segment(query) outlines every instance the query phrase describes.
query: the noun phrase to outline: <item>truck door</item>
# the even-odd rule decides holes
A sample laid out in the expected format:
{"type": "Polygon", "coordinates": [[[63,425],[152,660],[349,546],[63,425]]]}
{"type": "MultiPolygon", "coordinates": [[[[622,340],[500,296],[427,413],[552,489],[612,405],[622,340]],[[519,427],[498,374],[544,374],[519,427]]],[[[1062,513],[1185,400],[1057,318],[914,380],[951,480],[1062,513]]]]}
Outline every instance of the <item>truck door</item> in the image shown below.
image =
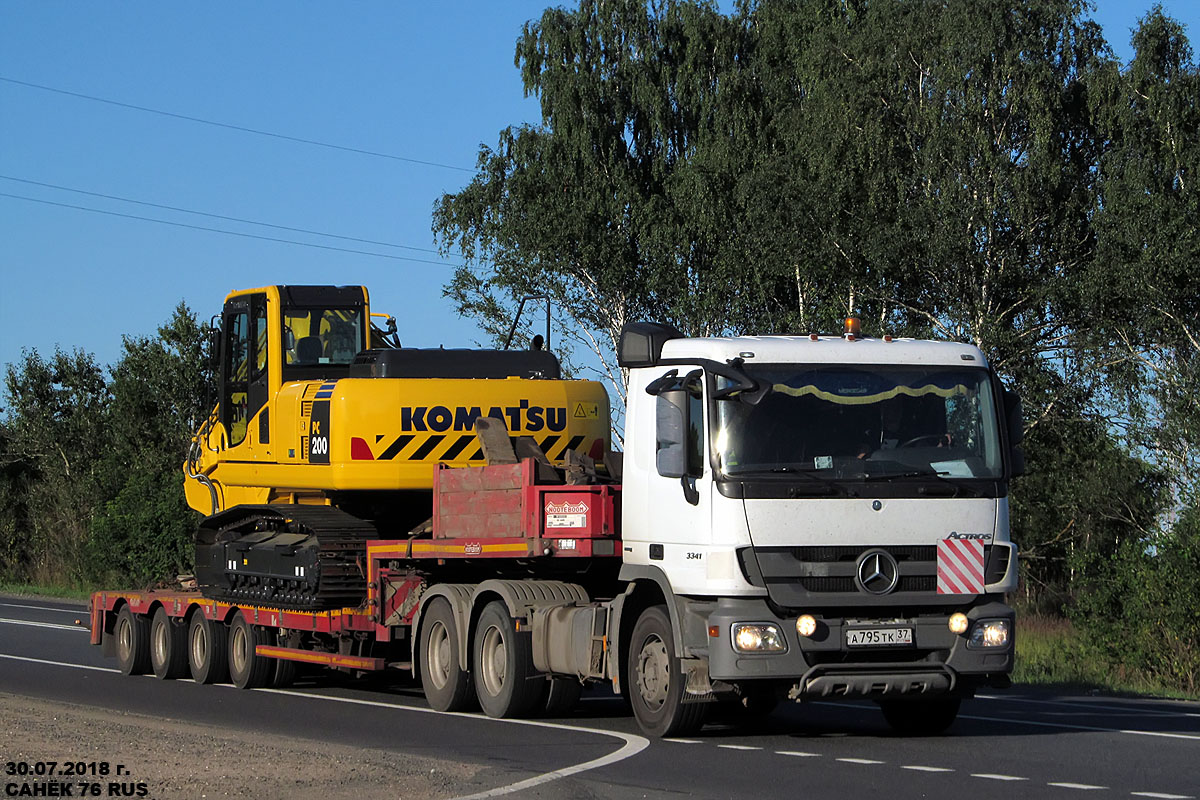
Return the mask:
{"type": "Polygon", "coordinates": [[[704,374],[698,369],[665,385],[656,398],[656,438],[655,473],[650,476],[650,512],[654,520],[647,531],[650,541],[648,556],[651,564],[657,563],[668,573],[673,587],[679,592],[702,588],[706,579],[707,546],[711,543],[711,499],[712,473],[707,456],[708,450],[704,374]]]}

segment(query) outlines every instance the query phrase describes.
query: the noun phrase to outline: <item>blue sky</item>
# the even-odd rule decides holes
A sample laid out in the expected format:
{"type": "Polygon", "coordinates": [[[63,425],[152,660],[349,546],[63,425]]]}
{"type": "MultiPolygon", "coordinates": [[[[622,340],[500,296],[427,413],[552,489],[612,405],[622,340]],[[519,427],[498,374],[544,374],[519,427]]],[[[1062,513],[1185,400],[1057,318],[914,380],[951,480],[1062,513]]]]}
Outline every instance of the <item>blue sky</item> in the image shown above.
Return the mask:
{"type": "MultiPolygon", "coordinates": [[[[397,156],[386,158],[325,148],[186,121],[0,80],[0,192],[0,207],[0,364],[16,361],[25,347],[50,355],[56,345],[90,351],[104,364],[119,359],[122,334],[151,335],[182,299],[204,319],[217,312],[228,290],[275,283],[365,284],[376,309],[397,315],[402,341],[411,346],[468,346],[481,336],[472,322],[457,317],[441,293],[456,260],[419,249],[385,247],[236,223],[67,191],[71,189],[414,248],[433,248],[429,214],[437,197],[468,182],[480,144],[493,144],[503,126],[539,120],[537,102],[524,96],[512,54],[522,23],[539,16],[548,3],[513,0],[483,2],[237,3],[78,3],[61,0],[0,0],[0,77],[248,128],[397,156]],[[170,226],[50,204],[56,203],[250,234],[384,253],[418,260],[388,259],[170,226]]],[[[1095,15],[1119,56],[1128,60],[1130,31],[1150,6],[1150,0],[1101,1],[1095,15]]],[[[1200,1],[1170,0],[1162,5],[1197,37],[1200,1]]]]}

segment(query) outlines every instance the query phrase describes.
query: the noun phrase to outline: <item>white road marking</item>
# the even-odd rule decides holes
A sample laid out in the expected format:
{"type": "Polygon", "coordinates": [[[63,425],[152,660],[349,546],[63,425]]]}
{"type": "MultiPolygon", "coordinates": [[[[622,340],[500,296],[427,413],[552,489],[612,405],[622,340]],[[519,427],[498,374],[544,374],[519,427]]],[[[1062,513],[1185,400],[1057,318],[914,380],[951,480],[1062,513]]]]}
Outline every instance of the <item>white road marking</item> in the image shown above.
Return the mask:
{"type": "Polygon", "coordinates": [[[0,602],[0,607],[20,608],[25,609],[57,612],[77,615],[88,615],[88,608],[72,609],[67,609],[56,607],[27,605],[11,603],[6,603],[0,602]]]}
{"type": "MultiPolygon", "coordinates": [[[[509,794],[619,762],[638,754],[649,746],[649,740],[639,735],[603,729],[598,729],[532,720],[502,719],[477,716],[473,718],[483,721],[569,731],[604,736],[621,740],[624,744],[618,750],[596,759],[538,775],[528,779],[471,795],[459,797],[453,800],[477,800],[509,794]]],[[[437,711],[433,709],[386,702],[314,694],[282,689],[254,689],[263,692],[370,707],[387,708],[403,711],[464,718],[472,715],[437,711]]],[[[5,654],[0,654],[0,658],[79,669],[116,673],[121,670],[5,654]]],[[[218,684],[224,688],[236,688],[229,684],[218,684]]]]}
{"type": "Polygon", "coordinates": [[[89,632],[89,628],[81,626],[50,623],[4,618],[0,618],[0,623],[38,627],[69,630],[85,632],[89,632]]]}
{"type": "Polygon", "coordinates": [[[666,738],[662,741],[677,743],[688,744],[700,744],[703,742],[700,740],[689,739],[675,738],[666,738]]]}
{"type": "Polygon", "coordinates": [[[1066,782],[1051,782],[1047,785],[1056,787],[1083,790],[1104,790],[1110,788],[1105,786],[1066,782]]]}
{"type": "Polygon", "coordinates": [[[1194,800],[1194,796],[1172,794],[1151,792],[1130,792],[1131,795],[1136,796],[1154,798],[1161,800],[1194,800]]]}
{"type": "Polygon", "coordinates": [[[718,744],[719,748],[743,751],[751,751],[762,750],[762,747],[731,744],[718,744]]]}
{"type": "Polygon", "coordinates": [[[972,773],[970,777],[1002,781],[1025,781],[1029,778],[999,774],[977,773],[972,773]]]}
{"type": "Polygon", "coordinates": [[[992,700],[1008,703],[1018,703],[1062,706],[1083,711],[1093,710],[1102,711],[1114,711],[1130,713],[1147,716],[1175,716],[1200,717],[1200,713],[1183,712],[1164,708],[1160,709],[1126,705],[1102,705],[1079,701],[1055,700],[1044,700],[1040,699],[976,694],[975,699],[992,700]]]}
{"type": "Polygon", "coordinates": [[[836,760],[841,762],[865,765],[877,765],[886,763],[887,762],[877,760],[858,758],[847,758],[837,758],[836,760]]]}
{"type": "Polygon", "coordinates": [[[904,765],[900,767],[904,769],[924,772],[937,773],[945,773],[954,772],[954,769],[948,768],[920,765],[904,765]]]}
{"type": "Polygon", "coordinates": [[[112,673],[120,673],[119,669],[77,664],[6,654],[0,654],[0,658],[33,663],[96,671],[112,673]]]}
{"type": "Polygon", "coordinates": [[[776,751],[776,754],[785,756],[798,757],[820,757],[822,754],[808,752],[796,751],[776,751]]]}
{"type": "MultiPolygon", "coordinates": [[[[532,720],[502,719],[474,716],[479,720],[600,735],[620,739],[625,744],[617,751],[593,760],[538,775],[522,781],[471,795],[458,797],[453,800],[477,800],[513,793],[622,761],[639,753],[650,745],[649,740],[639,735],[603,729],[598,729],[532,720]]],[[[472,715],[437,711],[433,709],[352,698],[319,695],[282,689],[258,689],[257,691],[366,706],[386,708],[444,716],[467,717],[472,715]]]]}
{"type": "Polygon", "coordinates": [[[1147,731],[1132,729],[1125,729],[1109,728],[1068,723],[1040,721],[1026,719],[1004,718],[960,714],[959,719],[1000,722],[1013,724],[1110,733],[1195,740],[1200,740],[1200,735],[1169,732],[1147,731]]]}

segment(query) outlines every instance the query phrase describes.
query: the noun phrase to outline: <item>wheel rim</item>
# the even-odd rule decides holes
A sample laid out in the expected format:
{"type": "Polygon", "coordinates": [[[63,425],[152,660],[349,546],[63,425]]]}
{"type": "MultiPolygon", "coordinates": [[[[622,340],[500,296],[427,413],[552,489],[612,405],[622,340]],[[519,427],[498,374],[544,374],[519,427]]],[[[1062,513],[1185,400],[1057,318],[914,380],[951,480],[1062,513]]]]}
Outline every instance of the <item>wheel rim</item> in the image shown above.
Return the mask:
{"type": "Polygon", "coordinates": [[[152,654],[155,665],[165,665],[168,659],[167,653],[168,649],[168,624],[154,625],[152,633],[152,654]]]}
{"type": "Polygon", "coordinates": [[[246,651],[247,641],[247,636],[245,626],[241,625],[235,625],[232,632],[232,639],[231,656],[232,666],[239,674],[243,672],[248,659],[246,651]]]}
{"type": "Polygon", "coordinates": [[[451,671],[451,646],[449,633],[445,625],[440,621],[435,621],[430,630],[428,650],[426,656],[430,678],[435,688],[442,689],[448,684],[451,671]]]}
{"type": "Polygon", "coordinates": [[[193,664],[198,667],[203,667],[207,661],[207,634],[205,629],[204,622],[196,625],[192,628],[191,645],[191,655],[193,664]]]}
{"type": "Polygon", "coordinates": [[[651,635],[644,642],[638,656],[637,665],[637,686],[639,695],[647,709],[653,712],[659,711],[667,700],[669,685],[669,659],[665,644],[658,635],[651,635]]]}
{"type": "Polygon", "coordinates": [[[480,657],[481,677],[488,694],[497,697],[503,688],[506,675],[506,643],[500,630],[493,625],[485,631],[482,641],[480,657]]]}
{"type": "Polygon", "coordinates": [[[117,632],[117,639],[119,656],[122,660],[127,659],[132,652],[133,648],[133,639],[132,624],[128,618],[121,618],[118,623],[117,632]]]}

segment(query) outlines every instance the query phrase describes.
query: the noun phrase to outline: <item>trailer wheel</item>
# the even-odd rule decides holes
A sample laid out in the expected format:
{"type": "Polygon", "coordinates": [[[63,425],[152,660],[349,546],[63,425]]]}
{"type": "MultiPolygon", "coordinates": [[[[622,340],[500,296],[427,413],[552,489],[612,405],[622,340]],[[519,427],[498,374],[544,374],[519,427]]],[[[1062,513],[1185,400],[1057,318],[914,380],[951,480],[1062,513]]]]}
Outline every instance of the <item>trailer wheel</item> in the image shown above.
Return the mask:
{"type": "Polygon", "coordinates": [[[124,675],[141,675],[150,671],[149,626],[145,616],[133,613],[128,605],[124,605],[119,612],[114,632],[116,640],[116,651],[119,668],[124,675]]]}
{"type": "Polygon", "coordinates": [[[509,718],[528,716],[542,698],[545,678],[532,669],[532,648],[529,634],[518,632],[504,604],[494,600],[485,607],[478,620],[473,651],[473,670],[477,695],[481,706],[488,717],[509,718]]]}
{"type": "Polygon", "coordinates": [[[198,610],[192,614],[188,629],[188,661],[191,674],[196,683],[209,684],[225,682],[228,676],[227,629],[223,623],[215,620],[209,620],[198,610]]]}
{"type": "Polygon", "coordinates": [[[273,673],[270,680],[270,686],[274,688],[286,688],[291,686],[294,682],[297,675],[297,662],[286,659],[272,659],[274,662],[273,669],[273,673]]]}
{"type": "Polygon", "coordinates": [[[683,703],[685,685],[679,660],[675,653],[672,630],[665,606],[659,605],[645,609],[634,627],[630,643],[627,667],[627,678],[632,709],[639,726],[649,735],[659,737],[690,734],[702,727],[708,708],[706,703],[683,703]]]}
{"type": "Polygon", "coordinates": [[[572,678],[554,677],[547,682],[546,695],[543,710],[543,716],[554,718],[568,716],[576,707],[582,694],[583,687],[579,680],[572,678]]]}
{"type": "Polygon", "coordinates": [[[434,710],[453,712],[471,710],[474,705],[475,696],[471,674],[462,669],[460,658],[458,633],[453,612],[448,602],[441,598],[435,598],[426,609],[422,620],[419,646],[421,683],[427,700],[434,710]]]}
{"type": "Polygon", "coordinates": [[[184,627],[174,622],[163,607],[158,607],[151,621],[149,631],[149,656],[152,669],[158,679],[174,679],[182,677],[188,673],[187,648],[187,632],[184,627]]]}
{"type": "Polygon", "coordinates": [[[962,701],[958,698],[944,698],[921,700],[883,700],[879,702],[884,717],[893,731],[900,735],[929,736],[940,734],[952,725],[957,716],[962,701]]]}
{"type": "Polygon", "coordinates": [[[250,624],[239,611],[235,616],[229,630],[229,671],[232,682],[240,689],[247,689],[264,687],[275,672],[274,660],[256,654],[256,646],[269,644],[268,637],[260,627],[250,624]]]}

